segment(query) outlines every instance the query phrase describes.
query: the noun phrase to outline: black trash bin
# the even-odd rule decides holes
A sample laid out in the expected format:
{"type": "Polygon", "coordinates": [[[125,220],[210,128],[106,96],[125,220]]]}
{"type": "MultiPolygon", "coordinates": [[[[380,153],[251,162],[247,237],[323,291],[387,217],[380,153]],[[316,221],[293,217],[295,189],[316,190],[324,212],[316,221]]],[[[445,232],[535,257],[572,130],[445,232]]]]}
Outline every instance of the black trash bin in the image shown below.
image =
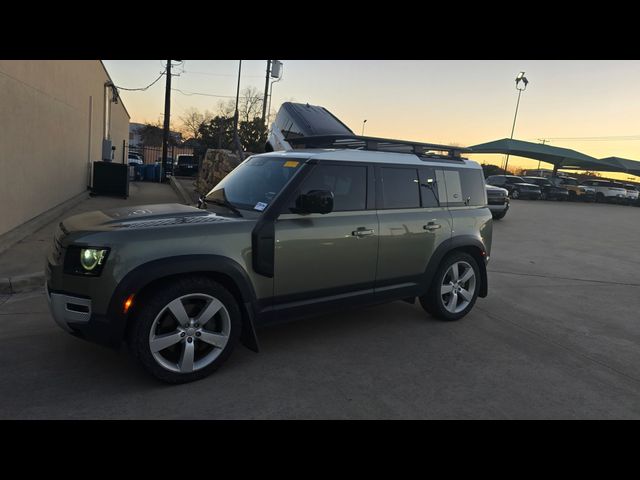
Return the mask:
{"type": "Polygon", "coordinates": [[[93,163],[93,185],[91,191],[91,195],[98,195],[115,196],[128,198],[129,192],[129,165],[110,162],[98,161],[93,163]]]}

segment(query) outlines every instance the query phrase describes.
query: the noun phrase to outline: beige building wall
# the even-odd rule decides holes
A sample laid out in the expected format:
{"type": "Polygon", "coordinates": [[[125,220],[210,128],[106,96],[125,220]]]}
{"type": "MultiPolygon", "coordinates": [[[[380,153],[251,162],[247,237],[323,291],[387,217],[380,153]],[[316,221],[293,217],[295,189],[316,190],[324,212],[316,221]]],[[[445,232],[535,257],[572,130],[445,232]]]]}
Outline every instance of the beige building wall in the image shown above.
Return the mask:
{"type": "MultiPolygon", "coordinates": [[[[102,142],[105,130],[105,83],[111,81],[102,63],[96,60],[42,61],[0,60],[0,235],[85,191],[89,182],[90,162],[102,160],[102,142]]],[[[115,161],[122,161],[122,140],[128,141],[129,114],[119,99],[117,103],[111,103],[111,112],[108,130],[115,148],[115,161]]]]}

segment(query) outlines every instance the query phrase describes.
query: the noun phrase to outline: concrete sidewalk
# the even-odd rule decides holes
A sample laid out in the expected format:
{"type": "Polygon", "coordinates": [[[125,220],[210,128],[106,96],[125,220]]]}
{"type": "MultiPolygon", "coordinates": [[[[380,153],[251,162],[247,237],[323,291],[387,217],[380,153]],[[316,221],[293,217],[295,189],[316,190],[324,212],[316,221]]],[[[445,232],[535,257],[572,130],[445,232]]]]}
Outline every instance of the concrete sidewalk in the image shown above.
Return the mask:
{"type": "Polygon", "coordinates": [[[61,219],[77,214],[89,211],[136,205],[166,203],[182,203],[182,199],[178,197],[172,187],[168,184],[163,184],[147,182],[131,182],[128,199],[114,197],[98,196],[87,198],[61,216],[22,240],[0,254],[0,294],[11,294],[40,288],[44,282],[44,267],[46,254],[51,243],[55,230],[61,219]]]}

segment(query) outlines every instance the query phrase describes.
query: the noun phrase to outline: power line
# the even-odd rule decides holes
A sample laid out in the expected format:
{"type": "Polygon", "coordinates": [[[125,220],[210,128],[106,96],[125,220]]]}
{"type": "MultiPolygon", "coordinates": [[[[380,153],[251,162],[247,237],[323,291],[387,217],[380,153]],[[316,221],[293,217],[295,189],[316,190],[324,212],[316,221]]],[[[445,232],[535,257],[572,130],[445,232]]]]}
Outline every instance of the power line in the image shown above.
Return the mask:
{"type": "MultiPolygon", "coordinates": [[[[226,74],[207,72],[201,72],[188,70],[184,70],[185,73],[194,74],[213,76],[233,77],[237,77],[237,75],[235,74],[226,74]]],[[[262,78],[262,75],[243,75],[243,78],[249,77],[262,78]]]]}
{"type": "Polygon", "coordinates": [[[128,91],[145,91],[148,89],[160,80],[161,77],[165,75],[166,71],[166,68],[165,71],[161,72],[160,76],[153,81],[152,83],[145,87],[141,88],[127,88],[119,86],[114,86],[118,89],[128,91]]]}
{"type": "MultiPolygon", "coordinates": [[[[220,98],[234,98],[235,100],[236,96],[235,95],[231,96],[225,95],[218,95],[205,93],[197,92],[184,91],[176,88],[172,88],[173,91],[176,91],[184,95],[189,96],[197,95],[200,96],[204,96],[220,98]]],[[[239,98],[246,98],[248,97],[242,96],[239,98]]]]}
{"type": "Polygon", "coordinates": [[[622,141],[627,140],[640,140],[640,135],[627,135],[625,136],[603,136],[581,137],[549,137],[550,140],[570,140],[593,141],[613,141],[618,140],[622,141]]]}

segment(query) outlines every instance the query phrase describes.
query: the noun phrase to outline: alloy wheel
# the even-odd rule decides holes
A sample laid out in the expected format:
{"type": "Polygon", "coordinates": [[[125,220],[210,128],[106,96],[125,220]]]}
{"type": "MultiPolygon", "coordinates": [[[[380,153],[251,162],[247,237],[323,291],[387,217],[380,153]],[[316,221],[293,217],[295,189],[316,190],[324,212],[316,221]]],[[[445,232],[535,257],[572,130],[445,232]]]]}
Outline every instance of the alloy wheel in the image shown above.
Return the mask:
{"type": "Polygon", "coordinates": [[[202,369],[209,365],[222,353],[230,338],[231,322],[229,312],[222,302],[211,295],[198,293],[181,296],[173,300],[160,310],[151,327],[149,335],[149,345],[151,353],[158,364],[169,371],[186,374],[202,369]]]}
{"type": "Polygon", "coordinates": [[[472,266],[465,261],[457,261],[448,268],[442,280],[440,291],[441,299],[445,309],[451,313],[458,313],[464,310],[470,303],[473,299],[476,287],[476,279],[475,272],[472,266]]]}

